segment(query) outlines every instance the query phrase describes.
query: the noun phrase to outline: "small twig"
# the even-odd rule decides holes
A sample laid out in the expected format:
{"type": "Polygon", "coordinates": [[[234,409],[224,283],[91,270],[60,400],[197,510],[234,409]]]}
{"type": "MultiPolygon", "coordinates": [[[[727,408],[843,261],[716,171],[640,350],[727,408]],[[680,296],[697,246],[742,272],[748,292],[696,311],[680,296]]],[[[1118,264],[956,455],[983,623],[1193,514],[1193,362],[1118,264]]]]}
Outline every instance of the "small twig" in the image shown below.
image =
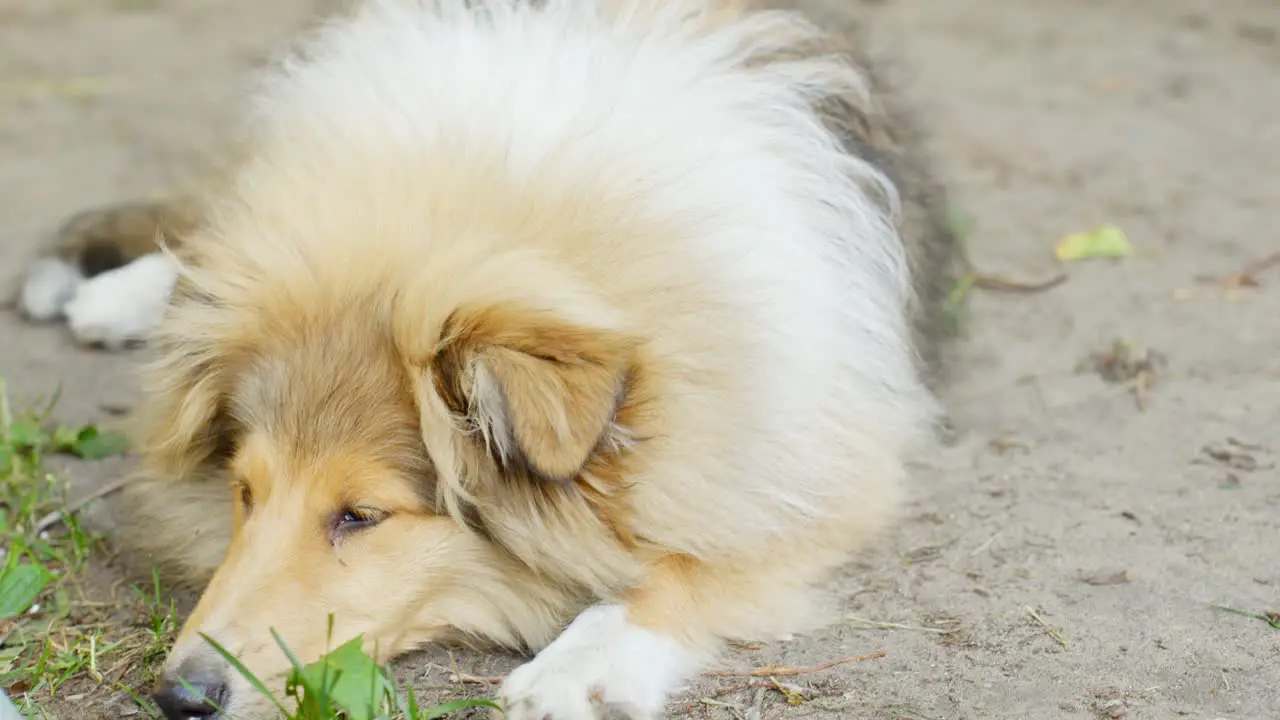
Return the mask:
{"type": "Polygon", "coordinates": [[[439,692],[451,692],[456,693],[461,691],[457,683],[447,684],[413,685],[415,692],[419,694],[439,692]]]}
{"type": "Polygon", "coordinates": [[[1000,530],[984,542],[977,547],[970,553],[970,557],[975,557],[990,547],[996,540],[1000,538],[1004,531],[1005,530],[1000,530]]]}
{"type": "Polygon", "coordinates": [[[108,682],[113,683],[121,681],[126,674],[135,668],[135,660],[141,660],[143,653],[138,650],[133,650],[118,658],[113,668],[105,674],[103,682],[108,682]]]}
{"type": "Polygon", "coordinates": [[[773,691],[773,684],[767,680],[751,680],[751,683],[742,683],[725,687],[692,701],[672,712],[672,715],[689,715],[691,711],[698,710],[698,705],[705,705],[705,701],[743,691],[748,691],[752,688],[759,688],[759,692],[773,691]]]}
{"type": "Polygon", "coordinates": [[[1280,266],[1280,252],[1275,252],[1251,263],[1238,273],[1219,278],[1204,276],[1198,277],[1200,281],[1219,283],[1229,288],[1257,287],[1261,284],[1257,276],[1263,272],[1276,266],[1280,266]]]}
{"type": "Polygon", "coordinates": [[[886,652],[882,650],[871,654],[841,658],[814,666],[796,667],[772,665],[745,670],[708,671],[702,674],[711,677],[760,677],[783,676],[795,676],[814,673],[840,665],[865,661],[885,657],[886,652]]]}
{"type": "Polygon", "coordinates": [[[973,281],[974,287],[985,290],[994,291],[1026,294],[1043,292],[1053,288],[1064,282],[1069,278],[1064,272],[1046,280],[1038,282],[1029,282],[1010,279],[1001,276],[976,274],[973,281]]]}
{"type": "Polygon", "coordinates": [[[716,698],[752,689],[756,690],[754,705],[757,709],[762,705],[765,694],[769,692],[776,692],[788,697],[792,694],[801,695],[811,690],[797,686],[779,682],[775,677],[767,680],[753,680],[719,688],[675,712],[676,716],[690,713],[700,704],[716,703],[716,698]]]}
{"type": "Polygon", "coordinates": [[[891,622],[875,621],[870,619],[852,615],[848,615],[847,619],[871,628],[882,629],[901,630],[942,634],[953,634],[957,629],[940,628],[921,626],[913,626],[891,622]]]}
{"type": "Polygon", "coordinates": [[[1015,280],[1000,276],[984,274],[970,268],[959,279],[949,292],[943,303],[944,309],[951,311],[958,309],[966,300],[972,290],[977,289],[1001,292],[1028,294],[1043,292],[1058,286],[1067,280],[1068,276],[1064,272],[1042,282],[1027,282],[1015,280]]]}
{"type": "Polygon", "coordinates": [[[770,680],[753,680],[749,681],[719,688],[705,697],[716,698],[750,689],[773,690],[777,690],[774,682],[770,680]]]}
{"type": "Polygon", "coordinates": [[[456,684],[498,685],[499,685],[505,680],[505,676],[478,676],[458,672],[454,672],[449,675],[449,682],[456,684]]]}
{"type": "Polygon", "coordinates": [[[716,707],[721,707],[729,711],[739,720],[744,720],[745,716],[738,706],[720,701],[710,698],[699,698],[698,703],[709,706],[716,707]]]}
{"type": "Polygon", "coordinates": [[[1277,251],[1251,264],[1244,272],[1244,274],[1255,275],[1260,272],[1275,267],[1280,266],[1280,251],[1277,251]]]}
{"type": "Polygon", "coordinates": [[[92,502],[122,490],[132,479],[128,477],[123,477],[100,487],[87,495],[69,504],[64,508],[47,514],[38,520],[34,528],[37,535],[43,533],[64,520],[66,516],[76,513],[92,502]]]}
{"type": "Polygon", "coordinates": [[[1068,643],[1064,636],[1056,629],[1047,623],[1039,614],[1036,610],[1029,606],[1024,607],[1025,612],[1045,630],[1048,635],[1065,649],[1068,647],[1068,643]]]}
{"type": "Polygon", "coordinates": [[[463,674],[458,665],[452,649],[448,650],[448,656],[452,673],[451,677],[459,678],[457,682],[458,684],[462,684],[460,679],[463,674]]]}

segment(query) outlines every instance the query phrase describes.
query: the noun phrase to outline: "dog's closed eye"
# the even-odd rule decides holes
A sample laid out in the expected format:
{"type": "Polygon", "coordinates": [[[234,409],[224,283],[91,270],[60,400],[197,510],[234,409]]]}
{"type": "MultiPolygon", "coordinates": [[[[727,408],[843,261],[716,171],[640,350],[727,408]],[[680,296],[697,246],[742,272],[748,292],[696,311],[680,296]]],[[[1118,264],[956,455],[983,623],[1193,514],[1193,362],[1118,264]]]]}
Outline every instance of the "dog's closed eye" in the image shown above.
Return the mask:
{"type": "Polygon", "coordinates": [[[386,513],[370,508],[358,507],[347,507],[336,513],[331,524],[330,535],[332,541],[336,542],[344,536],[351,533],[371,528],[381,522],[386,517],[386,513]]]}

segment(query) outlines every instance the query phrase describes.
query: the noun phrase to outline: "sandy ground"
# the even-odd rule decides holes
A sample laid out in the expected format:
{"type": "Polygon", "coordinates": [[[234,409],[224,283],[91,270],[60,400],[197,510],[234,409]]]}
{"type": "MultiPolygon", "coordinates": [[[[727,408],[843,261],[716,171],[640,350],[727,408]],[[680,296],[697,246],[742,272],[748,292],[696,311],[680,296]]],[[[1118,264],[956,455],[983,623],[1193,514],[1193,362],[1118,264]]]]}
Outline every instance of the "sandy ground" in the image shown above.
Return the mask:
{"type": "MultiPolygon", "coordinates": [[[[802,666],[884,649],[887,656],[794,679],[821,696],[794,706],[775,693],[758,693],[762,718],[1280,718],[1280,633],[1260,621],[1215,610],[1210,604],[1280,611],[1280,269],[1259,276],[1260,287],[1229,289],[1199,277],[1232,275],[1280,247],[1275,212],[1280,198],[1280,7],[1272,0],[883,0],[863,1],[879,50],[896,58],[970,232],[970,252],[981,270],[1034,281],[1057,273],[1050,249],[1063,234],[1115,221],[1138,249],[1127,261],[1074,264],[1063,285],[1040,295],[977,293],[954,382],[947,392],[958,430],[955,446],[921,459],[905,521],[839,580],[846,619],[819,635],[732,654],[725,664],[744,667],[777,662],[802,666]],[[1165,360],[1141,410],[1131,389],[1077,367],[1117,338],[1158,352],[1165,360]]],[[[12,274],[67,212],[160,189],[194,169],[194,158],[232,117],[244,72],[304,21],[310,2],[247,0],[0,0],[0,277],[12,274]]],[[[0,369],[21,398],[64,392],[57,416],[71,423],[109,419],[104,408],[134,402],[133,357],[75,349],[62,329],[33,327],[0,313],[0,369]]],[[[735,680],[707,680],[673,707],[690,717],[738,718],[758,701],[754,690],[698,701],[735,680]]],[[[445,683],[447,656],[429,652],[400,665],[403,676],[424,687],[445,683]]],[[[116,476],[129,461],[67,465],[79,493],[116,476]]],[[[120,717],[129,703],[116,699],[105,706],[56,707],[59,717],[120,717]]],[[[499,673],[514,660],[461,653],[455,659],[467,673],[499,673]]]]}

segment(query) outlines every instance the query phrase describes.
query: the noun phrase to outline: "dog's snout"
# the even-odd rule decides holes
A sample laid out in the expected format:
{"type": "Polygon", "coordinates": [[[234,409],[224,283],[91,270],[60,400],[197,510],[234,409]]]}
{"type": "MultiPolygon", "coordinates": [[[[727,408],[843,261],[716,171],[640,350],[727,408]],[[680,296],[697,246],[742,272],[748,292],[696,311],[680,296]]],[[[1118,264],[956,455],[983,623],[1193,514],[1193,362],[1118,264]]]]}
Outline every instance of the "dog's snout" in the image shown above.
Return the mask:
{"type": "Polygon", "coordinates": [[[176,672],[166,672],[153,696],[154,701],[168,720],[189,720],[214,717],[221,709],[225,709],[229,693],[229,687],[226,682],[225,668],[204,661],[194,662],[189,661],[181,664],[176,672]]]}

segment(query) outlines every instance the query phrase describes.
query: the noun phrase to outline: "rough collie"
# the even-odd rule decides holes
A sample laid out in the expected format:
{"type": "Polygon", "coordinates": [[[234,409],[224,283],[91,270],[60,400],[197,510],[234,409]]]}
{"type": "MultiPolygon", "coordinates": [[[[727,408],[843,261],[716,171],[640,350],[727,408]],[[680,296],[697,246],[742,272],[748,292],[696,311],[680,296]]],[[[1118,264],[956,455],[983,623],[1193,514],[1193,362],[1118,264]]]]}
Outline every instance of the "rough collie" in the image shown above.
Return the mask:
{"type": "Polygon", "coordinates": [[[331,613],[337,642],[358,635],[385,660],[432,641],[481,641],[537,654],[507,678],[499,693],[511,720],[589,720],[608,707],[636,719],[661,717],[667,699],[729,639],[778,637],[812,628],[823,620],[819,584],[894,517],[905,461],[937,412],[920,359],[953,243],[936,215],[941,202],[900,145],[904,137],[843,45],[850,27],[788,9],[750,9],[729,0],[377,0],[325,23],[265,73],[255,92],[231,173],[197,201],[126,205],[85,214],[67,226],[61,248],[32,268],[20,304],[32,318],[65,317],[79,339],[112,347],[143,341],[152,353],[143,412],[146,475],[129,487],[121,544],[205,590],[169,656],[156,698],[168,717],[269,718],[272,707],[200,637],[210,635],[258,675],[282,684],[287,661],[270,636],[273,628],[303,661],[323,653],[331,613]]]}

